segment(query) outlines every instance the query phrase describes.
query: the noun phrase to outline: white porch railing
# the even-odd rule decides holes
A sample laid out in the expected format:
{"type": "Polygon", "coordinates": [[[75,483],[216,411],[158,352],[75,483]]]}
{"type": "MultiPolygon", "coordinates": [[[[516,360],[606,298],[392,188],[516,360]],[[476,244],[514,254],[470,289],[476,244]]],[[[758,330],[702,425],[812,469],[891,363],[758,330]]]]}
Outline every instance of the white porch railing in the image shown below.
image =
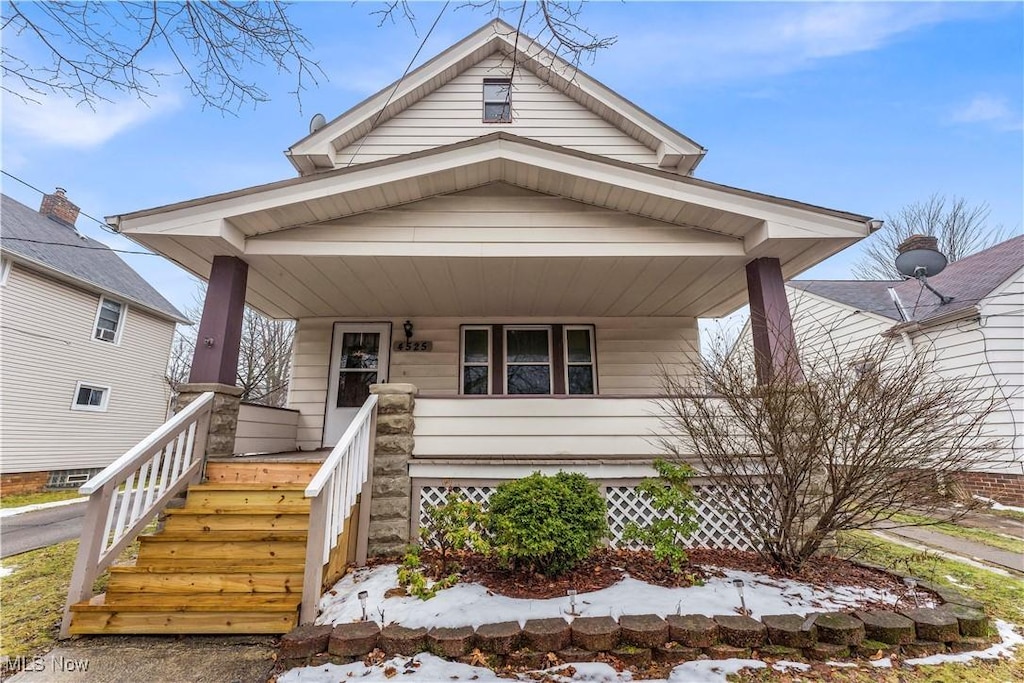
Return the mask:
{"type": "Polygon", "coordinates": [[[208,392],[203,394],[80,488],[80,494],[89,495],[80,544],[72,576],[60,634],[63,639],[69,636],[71,605],[92,597],[92,587],[99,574],[110,565],[172,498],[201,476],[205,461],[207,437],[214,393],[208,392]]]}
{"type": "Polygon", "coordinates": [[[348,520],[351,525],[352,511],[360,494],[369,481],[369,467],[372,460],[375,437],[378,395],[371,394],[305,490],[305,498],[311,498],[300,623],[309,624],[315,620],[322,589],[323,569],[328,563],[348,520]]]}

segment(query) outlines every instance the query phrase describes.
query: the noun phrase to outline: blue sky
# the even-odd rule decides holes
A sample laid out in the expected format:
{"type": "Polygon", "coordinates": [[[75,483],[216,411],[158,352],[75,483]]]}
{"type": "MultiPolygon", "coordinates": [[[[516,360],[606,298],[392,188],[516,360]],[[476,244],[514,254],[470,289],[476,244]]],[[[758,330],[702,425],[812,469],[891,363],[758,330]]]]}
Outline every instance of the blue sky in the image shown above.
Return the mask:
{"type": "MultiPolygon", "coordinates": [[[[584,70],[710,150],[696,173],[701,178],[816,204],[880,217],[934,193],[956,194],[991,207],[991,223],[1019,233],[1024,222],[1024,145],[1022,141],[1022,92],[1024,81],[1024,14],[1020,3],[863,4],[623,3],[586,3],[582,21],[601,35],[617,34],[618,44],[599,53],[584,70]]],[[[24,104],[7,95],[3,100],[2,168],[45,191],[61,185],[85,213],[98,218],[294,176],[281,151],[305,135],[311,115],[322,111],[329,120],[399,77],[440,8],[440,3],[416,3],[418,36],[405,21],[377,27],[374,3],[320,2],[295,5],[292,15],[314,45],[314,55],[330,78],[304,95],[302,113],[289,93],[289,78],[251,67],[274,100],[231,117],[206,109],[186,92],[180,79],[169,79],[148,104],[128,99],[92,111],[65,99],[47,98],[42,105],[24,104]]],[[[185,306],[192,300],[192,279],[172,264],[156,257],[124,256],[176,305],[185,306]]],[[[490,19],[479,10],[446,11],[419,58],[423,62],[490,19]]],[[[806,272],[803,277],[846,278],[858,246],[806,272]]],[[[119,248],[138,249],[132,242],[106,234],[83,216],[78,229],[119,248]]],[[[37,208],[40,195],[4,176],[3,192],[37,208]]]]}

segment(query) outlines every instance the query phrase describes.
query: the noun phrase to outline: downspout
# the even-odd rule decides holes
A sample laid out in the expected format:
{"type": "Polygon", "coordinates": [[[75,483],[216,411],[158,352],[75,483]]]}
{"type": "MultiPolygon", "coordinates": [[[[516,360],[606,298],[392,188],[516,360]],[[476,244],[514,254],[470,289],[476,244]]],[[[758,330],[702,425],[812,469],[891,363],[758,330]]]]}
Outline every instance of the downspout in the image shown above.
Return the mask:
{"type": "MultiPolygon", "coordinates": [[[[909,322],[909,319],[904,309],[901,301],[897,293],[893,287],[887,288],[890,296],[903,322],[909,322]]],[[[907,330],[900,331],[900,336],[909,357],[916,360],[916,352],[907,330]]]]}
{"type": "Polygon", "coordinates": [[[901,338],[909,356],[911,358],[916,360],[916,351],[907,331],[901,331],[900,334],[901,338]]]}

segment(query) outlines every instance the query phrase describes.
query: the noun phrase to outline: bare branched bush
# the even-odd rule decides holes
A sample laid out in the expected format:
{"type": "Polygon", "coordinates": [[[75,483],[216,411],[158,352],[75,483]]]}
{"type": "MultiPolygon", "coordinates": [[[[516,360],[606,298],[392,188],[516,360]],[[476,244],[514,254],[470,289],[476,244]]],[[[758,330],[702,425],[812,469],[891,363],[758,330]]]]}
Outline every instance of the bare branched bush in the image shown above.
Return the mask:
{"type": "Polygon", "coordinates": [[[965,198],[935,194],[924,201],[912,203],[885,217],[885,225],[868,239],[861,259],[853,266],[854,273],[859,279],[898,280],[904,279],[894,266],[898,245],[914,234],[930,235],[938,239],[939,249],[951,263],[999,243],[1007,236],[1001,227],[992,227],[987,224],[990,212],[987,204],[972,205],[965,198]]]}
{"type": "Polygon", "coordinates": [[[854,362],[833,343],[801,349],[800,362],[806,382],[792,382],[780,373],[757,385],[749,355],[715,350],[701,361],[695,375],[682,378],[663,372],[664,421],[675,438],[663,439],[664,448],[676,458],[690,462],[729,492],[720,501],[764,557],[785,570],[797,570],[839,531],[870,528],[902,512],[911,511],[941,519],[950,519],[949,501],[942,487],[959,474],[992,458],[1001,443],[985,435],[984,422],[1001,404],[994,392],[969,378],[947,378],[936,373],[931,353],[908,356],[894,343],[883,340],[858,350],[854,362]]]}

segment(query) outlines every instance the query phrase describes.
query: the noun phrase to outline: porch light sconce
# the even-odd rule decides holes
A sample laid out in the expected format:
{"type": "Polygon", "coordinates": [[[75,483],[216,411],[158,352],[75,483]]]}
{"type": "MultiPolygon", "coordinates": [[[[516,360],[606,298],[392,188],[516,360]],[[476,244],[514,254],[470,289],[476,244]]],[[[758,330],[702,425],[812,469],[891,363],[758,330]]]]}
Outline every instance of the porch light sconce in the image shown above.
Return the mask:
{"type": "Polygon", "coordinates": [[[413,337],[414,329],[413,325],[410,320],[406,320],[403,325],[404,332],[407,342],[413,337]]]}
{"type": "Polygon", "coordinates": [[[215,341],[213,337],[205,337],[203,341],[204,345],[208,348],[212,348],[214,345],[215,341]]]}
{"type": "Polygon", "coordinates": [[[737,589],[740,601],[741,614],[747,617],[750,613],[747,609],[745,604],[744,589],[744,581],[741,579],[733,579],[732,583],[737,589]]]}
{"type": "Polygon", "coordinates": [[[357,596],[361,605],[362,613],[361,621],[367,621],[367,610],[366,608],[368,596],[368,592],[364,590],[359,592],[357,596]]]}

